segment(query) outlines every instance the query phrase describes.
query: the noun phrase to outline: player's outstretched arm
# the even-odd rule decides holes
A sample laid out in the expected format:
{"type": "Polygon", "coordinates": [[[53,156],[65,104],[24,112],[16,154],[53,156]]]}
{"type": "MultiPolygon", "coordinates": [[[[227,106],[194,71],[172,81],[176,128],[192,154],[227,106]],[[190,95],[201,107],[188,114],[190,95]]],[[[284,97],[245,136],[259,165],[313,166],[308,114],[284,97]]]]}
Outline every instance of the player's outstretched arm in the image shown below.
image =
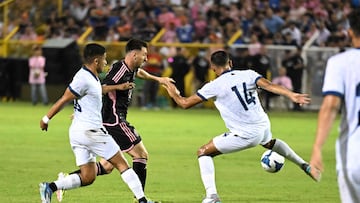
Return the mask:
{"type": "Polygon", "coordinates": [[[310,161],[310,164],[315,167],[321,171],[325,170],[324,169],[322,158],[322,148],[326,141],[330,133],[331,128],[333,124],[340,107],[341,101],[342,100],[338,97],[333,95],[328,95],[324,97],[319,113],[318,118],[318,122],[315,140],[314,142],[313,149],[310,161]]]}
{"type": "Polygon", "coordinates": [[[167,91],[169,95],[181,108],[186,109],[190,108],[195,105],[202,102],[203,101],[199,96],[195,94],[189,97],[183,97],[181,96],[179,91],[175,86],[174,84],[170,83],[162,86],[167,90],[167,91]]]}
{"type": "Polygon", "coordinates": [[[40,128],[43,130],[47,131],[49,120],[53,117],[69,102],[75,99],[77,97],[69,90],[71,89],[67,88],[64,93],[62,97],[52,106],[48,112],[40,121],[40,128]]]}
{"type": "Polygon", "coordinates": [[[264,89],[273,93],[285,96],[289,98],[291,100],[296,103],[299,103],[300,105],[309,104],[311,100],[308,94],[304,94],[292,92],[292,91],[282,86],[272,83],[268,80],[264,78],[260,78],[257,82],[257,85],[263,89],[264,89]]]}
{"type": "Polygon", "coordinates": [[[160,77],[150,74],[146,71],[140,68],[139,68],[137,72],[137,77],[148,80],[154,80],[158,82],[163,85],[165,84],[165,85],[169,83],[175,83],[175,82],[172,78],[166,77],[160,77]]]}

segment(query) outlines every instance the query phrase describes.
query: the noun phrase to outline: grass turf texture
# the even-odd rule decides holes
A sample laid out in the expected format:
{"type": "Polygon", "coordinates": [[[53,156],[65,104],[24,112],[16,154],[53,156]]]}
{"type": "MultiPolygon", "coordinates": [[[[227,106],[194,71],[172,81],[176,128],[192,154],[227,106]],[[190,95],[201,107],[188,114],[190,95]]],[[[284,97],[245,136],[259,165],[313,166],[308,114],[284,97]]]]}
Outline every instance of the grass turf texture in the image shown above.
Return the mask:
{"type": "MultiPolygon", "coordinates": [[[[226,129],[217,111],[209,109],[196,109],[184,110],[180,109],[155,111],[151,110],[145,111],[132,107],[129,111],[128,119],[136,128],[141,135],[150,155],[148,163],[148,175],[146,193],[152,199],[178,203],[187,202],[200,202],[205,193],[200,178],[196,154],[197,149],[203,144],[207,143],[213,136],[223,133],[226,129]]],[[[39,127],[39,121],[50,107],[33,106],[29,103],[16,102],[14,103],[0,103],[0,202],[13,203],[28,203],[39,202],[38,182],[55,180],[59,171],[69,172],[76,169],[74,158],[68,142],[68,128],[70,124],[71,106],[67,107],[50,121],[48,132],[42,132],[39,127]]],[[[252,203],[293,202],[316,202],[333,203],[340,202],[336,183],[334,141],[337,135],[335,126],[324,150],[324,159],[326,170],[320,183],[316,183],[294,164],[286,159],[284,168],[277,174],[266,173],[260,166],[260,156],[266,150],[259,146],[245,151],[216,157],[215,161],[217,185],[218,191],[223,202],[227,203],[246,202],[252,203]]],[[[272,124],[273,137],[283,139],[300,155],[307,161],[310,157],[317,121],[317,113],[271,112],[269,114],[272,124]]],[[[93,185],[73,190],[67,191],[63,203],[78,202],[96,203],[101,202],[132,202],[134,196],[120,178],[118,173],[115,169],[111,175],[98,177],[93,185]]],[[[57,202],[55,194],[52,202],[57,202]]]]}

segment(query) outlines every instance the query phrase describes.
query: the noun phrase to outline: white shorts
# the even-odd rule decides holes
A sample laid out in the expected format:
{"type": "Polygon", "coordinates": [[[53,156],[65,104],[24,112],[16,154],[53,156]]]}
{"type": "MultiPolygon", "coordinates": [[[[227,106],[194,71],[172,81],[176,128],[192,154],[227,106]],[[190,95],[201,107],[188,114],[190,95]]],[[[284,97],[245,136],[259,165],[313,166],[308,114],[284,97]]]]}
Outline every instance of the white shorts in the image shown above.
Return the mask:
{"type": "Polygon", "coordinates": [[[343,137],[339,137],[336,143],[336,159],[337,167],[336,165],[337,173],[337,178],[341,200],[342,202],[351,203],[360,203],[360,162],[358,156],[360,154],[360,150],[359,146],[360,142],[360,136],[356,135],[348,136],[347,140],[343,137]],[[344,143],[342,139],[346,140],[344,143]]]}
{"type": "Polygon", "coordinates": [[[257,125],[256,128],[247,129],[246,131],[234,133],[230,132],[225,133],[217,136],[213,138],[213,142],[218,151],[224,154],[239,151],[253,147],[257,145],[262,144],[263,145],[267,143],[272,139],[272,135],[270,127],[270,123],[265,123],[267,124],[257,125]]]}
{"type": "Polygon", "coordinates": [[[74,130],[70,128],[69,133],[71,146],[76,159],[76,165],[79,166],[86,164],[90,162],[96,162],[96,156],[99,156],[107,160],[108,160],[121,150],[113,139],[107,132],[105,128],[89,130],[74,130]]]}

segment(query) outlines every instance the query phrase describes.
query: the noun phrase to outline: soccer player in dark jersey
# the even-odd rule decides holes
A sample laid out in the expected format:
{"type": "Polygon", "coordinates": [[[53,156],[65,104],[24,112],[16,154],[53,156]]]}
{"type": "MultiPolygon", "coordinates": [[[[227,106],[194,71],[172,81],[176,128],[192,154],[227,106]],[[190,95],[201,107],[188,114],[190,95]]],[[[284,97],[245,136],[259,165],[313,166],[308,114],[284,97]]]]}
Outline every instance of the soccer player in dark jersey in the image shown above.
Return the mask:
{"type": "MultiPolygon", "coordinates": [[[[102,107],[103,124],[109,133],[120,147],[122,151],[127,153],[132,157],[133,163],[133,169],[138,176],[142,184],[143,189],[145,189],[147,170],[148,153],[142,141],[140,136],[133,126],[126,120],[127,115],[132,96],[133,89],[127,89],[129,90],[111,91],[103,95],[103,109],[102,107]]],[[[146,42],[136,39],[130,39],[127,43],[125,49],[125,58],[122,60],[113,64],[102,83],[104,88],[104,86],[116,85],[126,83],[133,83],[136,77],[143,79],[158,81],[160,84],[165,85],[176,81],[168,77],[158,77],[150,74],[141,68],[147,62],[148,47],[146,42]]],[[[103,158],[97,164],[97,175],[102,175],[110,173],[113,169],[113,166],[103,158]]],[[[74,171],[73,173],[78,173],[78,171],[74,171]]]]}

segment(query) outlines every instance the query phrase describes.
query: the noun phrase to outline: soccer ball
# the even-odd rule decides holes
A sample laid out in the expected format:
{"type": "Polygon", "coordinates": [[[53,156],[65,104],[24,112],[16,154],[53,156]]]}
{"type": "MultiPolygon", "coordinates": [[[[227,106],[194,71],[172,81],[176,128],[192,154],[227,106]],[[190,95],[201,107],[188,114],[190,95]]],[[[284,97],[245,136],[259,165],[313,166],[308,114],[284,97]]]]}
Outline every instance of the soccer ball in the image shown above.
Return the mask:
{"type": "Polygon", "coordinates": [[[285,158],[274,151],[270,150],[268,150],[264,152],[261,157],[261,165],[265,171],[272,173],[276,173],[276,172],[280,171],[284,164],[285,160],[285,158]]]}

